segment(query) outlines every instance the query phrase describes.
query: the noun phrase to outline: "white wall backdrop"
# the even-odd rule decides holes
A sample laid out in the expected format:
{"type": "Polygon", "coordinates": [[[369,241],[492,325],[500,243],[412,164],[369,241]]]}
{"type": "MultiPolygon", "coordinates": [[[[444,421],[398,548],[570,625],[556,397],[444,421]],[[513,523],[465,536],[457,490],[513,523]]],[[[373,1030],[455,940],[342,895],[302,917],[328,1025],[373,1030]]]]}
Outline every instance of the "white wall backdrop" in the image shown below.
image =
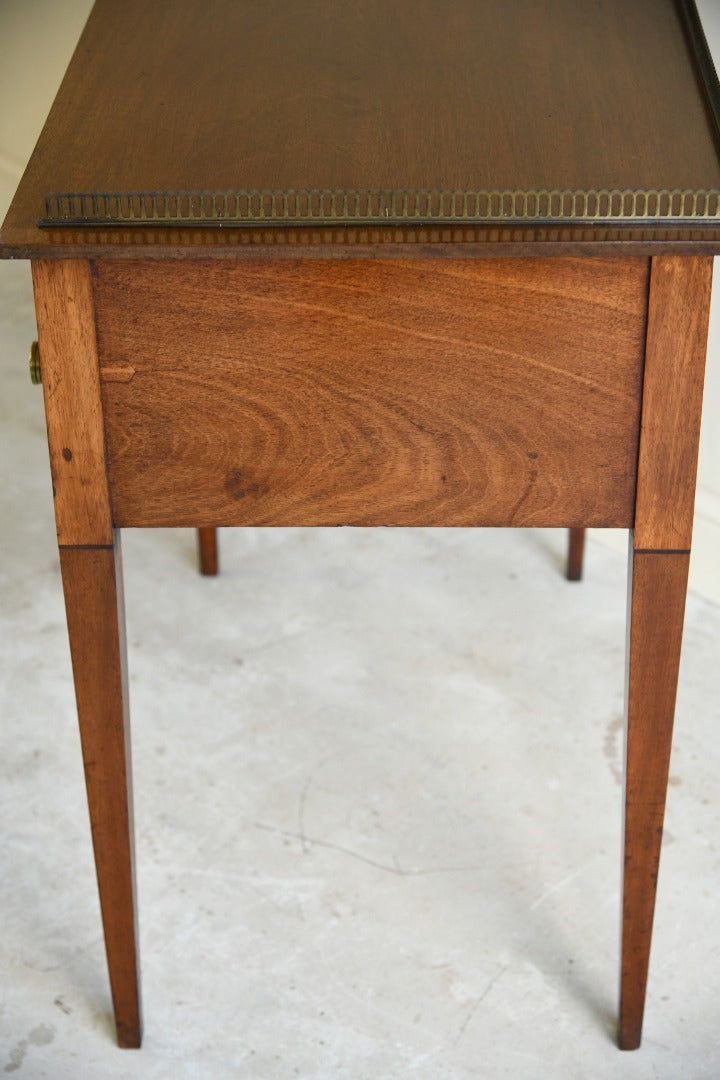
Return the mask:
{"type": "MultiPolygon", "coordinates": [[[[0,37],[4,61],[0,68],[0,216],[4,216],[7,202],[31,153],[76,41],[92,5],[92,0],[0,0],[0,37]]],[[[701,445],[691,579],[691,587],[720,603],[720,266],[716,260],[703,426],[701,445]]],[[[716,63],[720,69],[720,0],[696,0],[716,63]]],[[[612,545],[626,547],[625,535],[597,530],[593,535],[612,545]]]]}

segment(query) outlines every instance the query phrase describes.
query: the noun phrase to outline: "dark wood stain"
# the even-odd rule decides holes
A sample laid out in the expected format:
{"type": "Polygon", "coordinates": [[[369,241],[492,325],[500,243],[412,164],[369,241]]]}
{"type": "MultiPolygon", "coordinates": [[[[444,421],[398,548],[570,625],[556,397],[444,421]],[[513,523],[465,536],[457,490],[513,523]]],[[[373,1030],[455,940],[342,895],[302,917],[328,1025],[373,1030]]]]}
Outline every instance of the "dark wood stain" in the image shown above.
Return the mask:
{"type": "MultiPolygon", "coordinates": [[[[97,232],[37,230],[46,193],[62,191],[116,191],[334,188],[369,189],[710,188],[720,185],[714,125],[699,89],[695,65],[674,0],[610,0],[591,4],[568,0],[513,0],[511,19],[506,0],[345,0],[265,0],[183,1],[181,19],[175,0],[98,0],[0,236],[0,253],[91,246],[154,246],[158,255],[208,242],[180,230],[97,232]]],[[[601,247],[605,233],[595,231],[587,241],[601,247]]],[[[209,243],[231,244],[222,236],[209,243]]]]}

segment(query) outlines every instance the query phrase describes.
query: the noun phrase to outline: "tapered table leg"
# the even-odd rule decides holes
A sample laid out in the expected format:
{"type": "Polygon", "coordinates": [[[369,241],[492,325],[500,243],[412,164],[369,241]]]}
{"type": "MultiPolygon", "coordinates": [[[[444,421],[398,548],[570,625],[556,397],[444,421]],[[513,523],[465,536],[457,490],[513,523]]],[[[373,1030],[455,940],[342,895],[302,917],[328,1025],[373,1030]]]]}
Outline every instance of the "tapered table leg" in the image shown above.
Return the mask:
{"type": "Polygon", "coordinates": [[[647,336],[638,466],[635,520],[630,563],[630,610],[628,623],[627,728],[625,775],[625,832],[619,1044],[622,1049],[635,1049],[640,1045],[666,793],[690,551],[712,267],[711,258],[664,256],[651,259],[647,336]]]}
{"type": "Polygon", "coordinates": [[[640,1045],[668,775],[685,602],[689,554],[637,552],[632,555],[630,581],[631,609],[628,645],[627,733],[625,783],[624,875],[619,1046],[623,1049],[635,1049],[640,1045]]]}
{"type": "Polygon", "coordinates": [[[197,529],[199,562],[201,574],[208,576],[217,576],[218,570],[217,529],[213,527],[203,527],[197,529]]]}
{"type": "Polygon", "coordinates": [[[137,1048],[141,1035],[133,846],[127,681],[119,536],[113,529],[108,483],[91,270],[90,264],[82,259],[34,261],[33,274],[56,522],[89,808],[109,971],[119,1045],[137,1048]]]}
{"type": "Polygon", "coordinates": [[[110,980],[119,1046],[138,1047],[141,1041],[141,1020],[134,865],[130,748],[121,560],[118,536],[112,548],[61,547],[60,556],[90,818],[110,980]]]}
{"type": "Polygon", "coordinates": [[[568,540],[567,579],[571,581],[578,581],[582,579],[585,540],[586,530],[583,528],[570,528],[568,531],[569,535],[568,540]]]}

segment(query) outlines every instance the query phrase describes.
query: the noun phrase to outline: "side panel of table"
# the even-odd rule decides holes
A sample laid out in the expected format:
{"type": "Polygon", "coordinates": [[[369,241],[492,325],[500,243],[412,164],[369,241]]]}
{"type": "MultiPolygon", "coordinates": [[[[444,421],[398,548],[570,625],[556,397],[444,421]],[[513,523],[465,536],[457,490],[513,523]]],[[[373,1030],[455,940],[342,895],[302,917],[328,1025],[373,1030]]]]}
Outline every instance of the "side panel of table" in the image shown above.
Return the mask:
{"type": "Polygon", "coordinates": [[[539,259],[522,260],[290,261],[202,262],[101,262],[94,267],[100,365],[114,521],[117,526],[295,525],[632,526],[647,298],[647,259],[539,259]]]}

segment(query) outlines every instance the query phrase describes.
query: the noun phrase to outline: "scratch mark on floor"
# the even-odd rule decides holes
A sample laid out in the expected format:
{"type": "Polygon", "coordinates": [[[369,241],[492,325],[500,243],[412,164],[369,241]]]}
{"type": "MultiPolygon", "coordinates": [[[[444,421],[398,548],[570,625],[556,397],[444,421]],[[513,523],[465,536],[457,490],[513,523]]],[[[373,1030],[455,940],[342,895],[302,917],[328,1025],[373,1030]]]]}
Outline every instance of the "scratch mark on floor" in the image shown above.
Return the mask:
{"type": "Polygon", "coordinates": [[[380,870],[402,877],[420,876],[437,873],[464,873],[477,871],[479,867],[475,865],[455,866],[445,866],[405,869],[399,863],[397,857],[393,854],[393,863],[384,863],[342,845],[333,842],[294,831],[280,828],[263,822],[254,822],[256,828],[282,836],[298,840],[312,846],[316,846],[339,852],[380,870]]]}
{"type": "Polygon", "coordinates": [[[471,1021],[477,1012],[480,1006],[487,997],[495,985],[510,966],[510,962],[508,962],[491,978],[484,990],[471,1007],[460,1028],[456,1037],[453,1042],[453,1046],[457,1046],[464,1035],[471,1021]]]}
{"type": "Polygon", "coordinates": [[[594,857],[569,874],[560,881],[547,887],[543,893],[532,903],[529,909],[531,911],[535,910],[548,898],[555,893],[559,892],[571,882],[579,876],[595,861],[594,857]]]}
{"type": "Polygon", "coordinates": [[[309,853],[311,846],[305,834],[305,810],[308,793],[312,780],[312,776],[308,775],[303,786],[300,796],[298,806],[298,825],[303,853],[309,853]]]}

